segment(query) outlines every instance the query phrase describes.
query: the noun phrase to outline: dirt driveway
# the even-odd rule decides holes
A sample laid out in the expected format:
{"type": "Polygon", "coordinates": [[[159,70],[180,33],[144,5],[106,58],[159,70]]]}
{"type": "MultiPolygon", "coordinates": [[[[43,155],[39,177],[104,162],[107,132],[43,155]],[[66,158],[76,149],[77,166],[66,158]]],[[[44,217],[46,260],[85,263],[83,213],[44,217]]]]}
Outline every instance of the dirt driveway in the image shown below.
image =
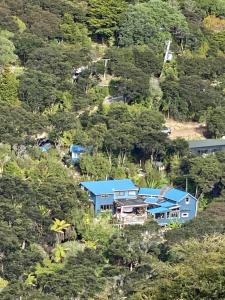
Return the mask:
{"type": "Polygon", "coordinates": [[[170,137],[171,139],[180,138],[178,137],[183,138],[187,140],[199,139],[203,139],[204,137],[203,133],[204,133],[205,128],[203,125],[196,122],[179,122],[172,119],[167,119],[166,122],[166,126],[172,129],[170,130],[172,131],[170,137]]]}

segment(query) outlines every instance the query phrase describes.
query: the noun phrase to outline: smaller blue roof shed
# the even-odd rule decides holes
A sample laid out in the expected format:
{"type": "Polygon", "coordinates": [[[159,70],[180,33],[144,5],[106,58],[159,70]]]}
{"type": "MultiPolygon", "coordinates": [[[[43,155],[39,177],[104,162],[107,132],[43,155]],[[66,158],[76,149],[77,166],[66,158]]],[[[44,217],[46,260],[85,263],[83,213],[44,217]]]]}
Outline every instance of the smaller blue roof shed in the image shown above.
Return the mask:
{"type": "Polygon", "coordinates": [[[73,143],[70,147],[70,151],[72,160],[73,163],[74,161],[74,163],[80,160],[80,156],[84,153],[87,152],[87,148],[84,147],[80,145],[74,144],[73,143]]]}
{"type": "Polygon", "coordinates": [[[132,180],[128,179],[122,179],[120,180],[113,180],[97,181],[93,181],[81,182],[81,185],[95,195],[108,194],[112,194],[117,191],[120,191],[133,190],[137,191],[138,189],[134,184],[132,180]]]}
{"type": "Polygon", "coordinates": [[[80,145],[72,144],[70,147],[70,152],[73,153],[84,153],[86,150],[86,148],[80,145]]]}

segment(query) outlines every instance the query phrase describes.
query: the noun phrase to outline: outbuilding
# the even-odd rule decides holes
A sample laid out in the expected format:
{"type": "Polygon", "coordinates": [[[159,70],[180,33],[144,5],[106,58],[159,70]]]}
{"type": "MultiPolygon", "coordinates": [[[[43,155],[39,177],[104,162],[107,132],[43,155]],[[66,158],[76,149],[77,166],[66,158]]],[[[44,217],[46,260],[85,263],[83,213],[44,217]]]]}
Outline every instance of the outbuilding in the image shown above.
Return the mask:
{"type": "Polygon", "coordinates": [[[196,140],[190,141],[188,142],[189,146],[190,152],[197,155],[212,154],[216,152],[223,151],[225,151],[225,139],[207,139],[203,140],[196,140]]]}

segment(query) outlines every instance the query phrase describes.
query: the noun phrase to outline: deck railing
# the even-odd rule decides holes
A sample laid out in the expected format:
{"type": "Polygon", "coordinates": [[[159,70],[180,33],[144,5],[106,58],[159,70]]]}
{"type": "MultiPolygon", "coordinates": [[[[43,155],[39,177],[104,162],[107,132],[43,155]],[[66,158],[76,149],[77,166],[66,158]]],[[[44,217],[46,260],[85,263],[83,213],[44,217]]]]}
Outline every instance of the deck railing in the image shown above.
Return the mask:
{"type": "Polygon", "coordinates": [[[122,215],[121,217],[121,215],[117,215],[117,221],[119,221],[119,223],[124,224],[122,225],[137,224],[143,224],[147,219],[147,215],[140,215],[140,216],[132,214],[133,215],[126,216],[122,215]]]}

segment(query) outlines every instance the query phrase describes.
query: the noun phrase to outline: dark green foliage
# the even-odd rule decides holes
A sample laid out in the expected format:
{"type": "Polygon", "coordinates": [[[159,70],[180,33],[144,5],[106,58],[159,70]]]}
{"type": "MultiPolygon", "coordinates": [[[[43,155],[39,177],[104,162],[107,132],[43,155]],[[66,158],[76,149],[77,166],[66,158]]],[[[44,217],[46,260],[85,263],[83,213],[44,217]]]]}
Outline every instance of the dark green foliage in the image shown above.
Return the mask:
{"type": "Polygon", "coordinates": [[[181,138],[174,139],[176,140],[171,141],[167,147],[167,154],[173,156],[171,155],[177,154],[182,157],[186,156],[188,153],[189,151],[188,142],[181,138]]]}
{"type": "Polygon", "coordinates": [[[60,18],[47,10],[43,10],[41,7],[37,6],[33,6],[32,8],[29,8],[24,17],[24,19],[26,22],[30,32],[42,38],[47,39],[52,39],[58,36],[59,36],[60,32],[59,26],[60,22],[60,18]]]}
{"type": "Polygon", "coordinates": [[[100,275],[97,275],[97,269],[99,269],[104,265],[104,261],[103,257],[94,251],[88,249],[82,253],[79,253],[77,257],[70,258],[65,265],[64,269],[51,275],[43,275],[38,278],[38,283],[42,288],[45,293],[49,293],[54,294],[59,297],[64,299],[68,299],[72,297],[76,297],[80,296],[83,299],[88,299],[93,296],[101,290],[104,284],[105,280],[100,275]],[[65,290],[65,286],[67,287],[65,290]]]}
{"type": "Polygon", "coordinates": [[[221,152],[204,157],[191,155],[184,139],[172,139],[164,133],[165,116],[183,121],[188,120],[206,123],[207,137],[220,138],[225,135],[225,70],[224,0],[55,0],[3,0],[0,7],[0,300],[64,300],[81,299],[92,300],[194,299],[199,300],[224,299],[225,207],[225,153],[221,152]],[[163,231],[151,218],[142,226],[128,226],[120,229],[113,225],[108,213],[94,219],[93,206],[86,193],[79,188],[80,181],[131,177],[138,186],[162,186],[168,184],[184,189],[199,197],[199,210],[197,219],[185,224],[174,224],[173,229],[163,231]],[[87,147],[88,151],[75,166],[71,165],[70,144],[78,144],[87,147]],[[51,139],[52,147],[47,153],[40,151],[39,138],[51,139]],[[171,39],[172,60],[164,60],[165,43],[171,39]],[[165,171],[158,170],[154,166],[156,161],[164,164],[165,171]]]}
{"type": "Polygon", "coordinates": [[[178,59],[178,69],[180,73],[180,75],[191,76],[195,75],[201,77],[202,79],[211,80],[215,79],[224,74],[224,72],[225,58],[221,57],[202,58],[190,59],[181,58],[178,59]]]}
{"type": "Polygon", "coordinates": [[[125,47],[133,45],[153,44],[157,49],[162,49],[164,41],[169,38],[171,33],[177,38],[183,38],[188,30],[186,21],[183,15],[177,10],[169,4],[159,0],[157,1],[134,5],[129,7],[128,11],[124,15],[120,23],[119,32],[119,36],[118,40],[119,45],[125,47]]]}
{"type": "Polygon", "coordinates": [[[188,119],[192,119],[198,121],[200,117],[204,115],[209,107],[215,107],[222,104],[223,106],[224,101],[221,93],[219,90],[212,86],[210,82],[202,79],[196,75],[191,76],[185,76],[181,77],[179,81],[170,80],[166,81],[162,84],[162,89],[164,93],[163,100],[162,109],[167,109],[169,115],[182,120],[188,119]]]}
{"type": "Polygon", "coordinates": [[[72,69],[80,66],[88,64],[87,56],[88,54],[88,50],[82,49],[83,50],[71,49],[65,49],[59,46],[50,46],[52,47],[39,48],[32,52],[29,56],[27,63],[27,67],[33,68],[42,72],[57,76],[61,78],[71,78],[72,69]]]}
{"type": "Polygon", "coordinates": [[[209,114],[206,121],[207,123],[207,130],[210,137],[219,138],[225,135],[225,121],[224,123],[225,117],[225,109],[221,108],[217,108],[210,112],[209,113],[209,114]]]}
{"type": "Polygon", "coordinates": [[[210,235],[218,233],[224,234],[225,230],[225,223],[224,219],[225,211],[225,205],[223,201],[221,202],[216,202],[211,204],[208,209],[200,213],[198,217],[194,220],[183,225],[182,228],[175,229],[166,233],[166,238],[169,244],[181,242],[190,238],[198,238],[202,239],[206,235],[210,235]]]}
{"type": "Polygon", "coordinates": [[[30,71],[23,74],[20,79],[20,85],[19,94],[21,99],[24,103],[25,107],[29,109],[34,112],[43,112],[45,108],[46,108],[59,102],[59,94],[57,90],[57,82],[58,84],[57,78],[53,75],[48,74],[37,71],[30,71]]]}
{"type": "Polygon", "coordinates": [[[47,123],[45,118],[40,119],[39,115],[35,115],[21,108],[10,108],[5,106],[1,106],[0,117],[1,126],[0,129],[0,136],[1,142],[7,143],[9,144],[20,143],[26,139],[39,132],[44,130],[47,123]]]}
{"type": "Polygon", "coordinates": [[[17,36],[15,36],[14,41],[14,42],[16,49],[16,53],[19,57],[23,63],[27,63],[26,62],[32,51],[33,51],[37,48],[40,48],[44,46],[45,42],[39,37],[35,35],[30,33],[25,32],[17,36]]]}

